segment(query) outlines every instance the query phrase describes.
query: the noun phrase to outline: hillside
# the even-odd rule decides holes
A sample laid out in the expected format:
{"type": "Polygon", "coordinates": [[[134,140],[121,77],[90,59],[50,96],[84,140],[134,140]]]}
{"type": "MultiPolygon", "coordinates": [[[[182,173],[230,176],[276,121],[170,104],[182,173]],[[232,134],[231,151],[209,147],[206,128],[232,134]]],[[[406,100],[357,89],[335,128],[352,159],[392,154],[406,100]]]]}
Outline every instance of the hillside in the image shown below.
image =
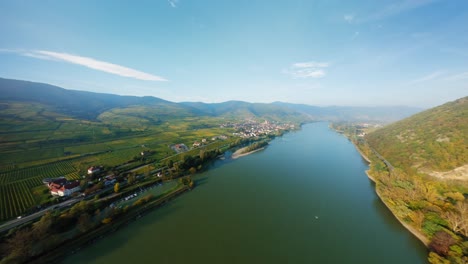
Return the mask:
{"type": "Polygon", "coordinates": [[[403,169],[407,171],[432,173],[449,171],[462,166],[468,164],[468,97],[460,99],[426,111],[387,126],[368,135],[367,140],[381,155],[385,157],[395,166],[403,169]]]}
{"type": "Polygon", "coordinates": [[[467,263],[468,257],[468,191],[468,96],[437,107],[384,127],[368,134],[365,138],[355,142],[359,148],[371,161],[370,168],[368,174],[375,183],[377,194],[404,226],[428,246],[431,252],[428,259],[430,263],[467,263]]]}
{"type": "MultiPolygon", "coordinates": [[[[0,102],[32,103],[42,105],[49,110],[59,115],[88,120],[98,121],[103,113],[105,117],[110,116],[104,112],[119,110],[121,116],[123,112],[130,112],[126,119],[135,116],[135,107],[142,107],[146,109],[152,109],[150,113],[170,118],[172,114],[179,116],[205,116],[231,118],[263,118],[278,120],[287,118],[295,121],[304,120],[320,120],[335,121],[339,120],[354,121],[376,121],[386,123],[398,120],[420,111],[422,109],[407,107],[343,107],[339,106],[323,107],[278,102],[272,103],[251,103],[239,101],[231,101],[211,104],[195,102],[174,103],[158,98],[149,96],[145,97],[125,96],[70,90],[48,84],[0,78],[0,102]],[[126,108],[132,108],[127,111],[126,108]]],[[[146,119],[143,112],[138,110],[138,117],[146,119]]],[[[3,104],[3,108],[7,107],[3,104]]]]}

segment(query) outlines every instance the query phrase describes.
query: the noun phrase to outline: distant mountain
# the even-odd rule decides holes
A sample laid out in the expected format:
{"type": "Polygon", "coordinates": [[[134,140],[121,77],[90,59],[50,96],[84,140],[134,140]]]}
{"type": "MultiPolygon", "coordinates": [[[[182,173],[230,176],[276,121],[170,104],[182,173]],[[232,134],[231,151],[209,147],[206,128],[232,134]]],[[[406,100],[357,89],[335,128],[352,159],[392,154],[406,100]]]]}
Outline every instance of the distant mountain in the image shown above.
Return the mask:
{"type": "Polygon", "coordinates": [[[281,106],[273,104],[259,103],[250,103],[239,101],[227,101],[229,102],[206,104],[208,103],[192,102],[185,102],[181,104],[198,110],[203,113],[213,116],[224,116],[228,117],[243,116],[247,118],[250,117],[257,117],[282,118],[294,117],[301,118],[305,118],[305,116],[299,112],[292,109],[286,106],[281,106]]]}
{"type": "Polygon", "coordinates": [[[175,103],[154,97],[121,96],[117,95],[63,89],[63,88],[47,84],[0,78],[0,102],[38,103],[47,107],[56,114],[91,120],[105,120],[110,121],[117,115],[121,116],[142,118],[147,121],[156,120],[152,116],[158,116],[157,120],[161,121],[161,116],[168,120],[172,117],[204,116],[234,118],[263,118],[275,120],[286,119],[293,121],[318,120],[337,121],[371,121],[390,122],[398,120],[420,111],[418,108],[402,107],[321,107],[299,104],[277,102],[269,104],[265,103],[251,103],[239,101],[231,101],[211,104],[196,102],[175,103]]]}
{"type": "Polygon", "coordinates": [[[316,120],[341,121],[383,122],[386,123],[390,123],[410,116],[421,111],[421,108],[401,106],[366,107],[331,106],[327,107],[320,107],[301,104],[295,104],[280,102],[276,102],[272,104],[280,106],[285,106],[291,109],[307,115],[316,120]]]}
{"type": "Polygon", "coordinates": [[[174,106],[178,104],[153,97],[146,97],[124,96],[115,95],[63,89],[63,88],[47,84],[25,81],[0,78],[0,101],[6,101],[29,102],[39,103],[53,107],[56,112],[87,119],[94,119],[103,112],[118,107],[126,107],[132,105],[143,105],[147,106],[166,105],[174,106]]]}
{"type": "Polygon", "coordinates": [[[38,103],[50,107],[54,112],[80,118],[94,120],[103,118],[109,120],[116,115],[114,114],[141,117],[145,116],[145,111],[147,115],[158,116],[165,116],[167,119],[173,117],[196,116],[251,118],[287,119],[288,118],[305,120],[307,117],[302,114],[287,107],[278,106],[270,104],[258,104],[236,101],[232,101],[214,104],[194,103],[177,103],[171,102],[155,97],[148,97],[124,96],[63,89],[63,88],[51,85],[26,81],[6,79],[0,78],[0,102],[25,102],[38,103]]]}
{"type": "Polygon", "coordinates": [[[468,97],[465,97],[425,111],[405,119],[389,125],[370,134],[366,138],[370,145],[395,166],[407,170],[413,170],[421,172],[442,171],[447,171],[468,164],[468,97]]]}

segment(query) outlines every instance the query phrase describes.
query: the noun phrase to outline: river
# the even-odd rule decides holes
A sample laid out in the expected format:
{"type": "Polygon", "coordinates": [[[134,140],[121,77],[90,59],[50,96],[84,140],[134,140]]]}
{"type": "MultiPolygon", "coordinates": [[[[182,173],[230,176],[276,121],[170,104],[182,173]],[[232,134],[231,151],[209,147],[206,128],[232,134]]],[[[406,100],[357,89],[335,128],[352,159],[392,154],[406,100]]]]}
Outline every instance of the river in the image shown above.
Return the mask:
{"type": "Polygon", "coordinates": [[[65,259],[65,263],[309,263],[412,263],[426,263],[426,249],[419,241],[406,231],[379,200],[375,193],[373,183],[367,178],[365,171],[368,167],[354,147],[346,138],[329,129],[327,123],[311,123],[303,126],[300,131],[292,132],[274,140],[265,150],[234,160],[217,161],[209,171],[196,176],[197,187],[137,221],[88,247],[81,250],[65,259]]]}

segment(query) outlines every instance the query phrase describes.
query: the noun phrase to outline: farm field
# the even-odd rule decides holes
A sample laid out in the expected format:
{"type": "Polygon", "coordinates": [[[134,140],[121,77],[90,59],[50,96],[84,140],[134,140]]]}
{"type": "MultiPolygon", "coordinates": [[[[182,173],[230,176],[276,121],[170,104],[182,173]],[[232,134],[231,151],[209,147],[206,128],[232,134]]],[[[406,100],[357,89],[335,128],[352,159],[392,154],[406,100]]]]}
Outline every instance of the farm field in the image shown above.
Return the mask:
{"type": "Polygon", "coordinates": [[[166,109],[163,116],[156,117],[158,110],[142,107],[135,107],[111,110],[102,114],[94,121],[78,119],[55,113],[49,107],[38,104],[11,103],[2,105],[7,108],[1,110],[0,133],[0,221],[17,217],[38,205],[44,198],[34,196],[34,190],[43,184],[42,179],[64,176],[70,180],[81,179],[89,166],[100,165],[110,168],[129,163],[141,164],[141,152],[145,151],[152,154],[145,156],[146,162],[158,163],[165,158],[177,154],[169,147],[174,144],[183,143],[190,147],[196,141],[206,139],[210,149],[225,146],[225,141],[211,141],[211,138],[220,135],[229,135],[232,131],[226,128],[220,128],[223,119],[211,117],[194,117],[185,113],[179,114],[180,118],[170,118],[172,109],[166,109]]]}

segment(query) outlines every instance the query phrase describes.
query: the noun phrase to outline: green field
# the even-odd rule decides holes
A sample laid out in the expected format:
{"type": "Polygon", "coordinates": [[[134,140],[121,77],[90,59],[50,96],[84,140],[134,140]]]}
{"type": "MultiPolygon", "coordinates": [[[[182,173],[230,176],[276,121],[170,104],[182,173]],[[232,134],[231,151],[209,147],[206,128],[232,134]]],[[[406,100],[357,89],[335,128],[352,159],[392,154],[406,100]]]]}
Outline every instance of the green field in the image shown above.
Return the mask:
{"type": "MultiPolygon", "coordinates": [[[[69,179],[81,179],[81,175],[85,175],[88,167],[95,165],[101,165],[111,168],[139,159],[141,151],[151,151],[151,155],[146,157],[146,162],[158,163],[162,159],[176,154],[169,146],[182,142],[191,148],[194,141],[206,139],[210,149],[226,146],[231,141],[211,141],[212,136],[229,135],[234,131],[219,126],[225,119],[213,117],[197,117],[183,112],[179,113],[169,107],[163,109],[157,108],[132,106],[127,108],[117,108],[101,113],[95,121],[83,120],[55,113],[49,107],[39,104],[14,103],[2,103],[3,108],[0,112],[0,195],[1,199],[0,210],[0,221],[12,218],[22,214],[39,203],[41,199],[33,195],[33,190],[42,184],[42,179],[63,176],[69,179]]],[[[196,148],[192,153],[199,153],[196,148]]],[[[140,160],[134,163],[141,164],[140,160]]]]}

